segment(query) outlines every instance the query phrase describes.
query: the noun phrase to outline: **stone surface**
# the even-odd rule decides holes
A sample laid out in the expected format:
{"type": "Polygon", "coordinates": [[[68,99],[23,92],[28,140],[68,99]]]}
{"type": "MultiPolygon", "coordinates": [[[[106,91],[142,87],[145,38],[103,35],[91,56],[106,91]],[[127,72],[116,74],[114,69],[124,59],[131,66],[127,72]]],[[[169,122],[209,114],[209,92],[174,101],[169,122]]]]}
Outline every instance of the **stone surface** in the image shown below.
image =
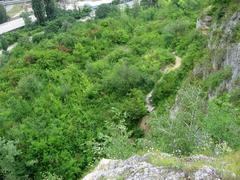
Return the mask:
{"type": "MultiPolygon", "coordinates": [[[[157,167],[153,165],[148,162],[149,157],[154,157],[154,154],[149,153],[142,156],[134,156],[126,160],[113,160],[105,159],[101,160],[99,164],[95,169],[95,170],[83,178],[83,180],[94,180],[107,179],[111,180],[115,179],[138,180],[181,180],[185,179],[206,180],[220,180],[221,178],[217,173],[217,172],[214,168],[206,166],[192,172],[185,171],[181,169],[174,168],[161,166],[162,167],[157,167]]],[[[199,155],[195,156],[189,157],[188,162],[192,162],[205,160],[210,161],[213,159],[206,156],[199,155]]],[[[163,153],[159,156],[166,158],[172,157],[171,155],[163,153]]]]}
{"type": "Polygon", "coordinates": [[[209,43],[208,47],[212,50],[213,54],[212,61],[212,67],[213,71],[217,71],[225,68],[230,67],[232,71],[232,75],[230,79],[228,80],[223,81],[214,91],[210,92],[209,93],[209,99],[211,99],[215,97],[220,93],[225,91],[229,92],[235,88],[240,86],[239,82],[238,82],[240,78],[240,43],[231,43],[234,29],[240,24],[240,12],[235,12],[227,21],[223,22],[221,26],[220,25],[220,30],[222,33],[220,38],[217,42],[211,41],[209,43]]]}
{"type": "Polygon", "coordinates": [[[204,167],[200,169],[196,172],[194,174],[194,179],[197,180],[221,180],[221,178],[216,174],[216,170],[210,167],[204,166],[206,167],[204,167]]]}
{"type": "Polygon", "coordinates": [[[195,155],[185,158],[187,161],[195,162],[200,161],[205,161],[210,162],[214,160],[214,158],[203,155],[195,155]]]}
{"type": "Polygon", "coordinates": [[[208,30],[210,28],[212,20],[213,19],[212,16],[205,16],[197,20],[196,27],[197,29],[202,30],[208,30]]]}

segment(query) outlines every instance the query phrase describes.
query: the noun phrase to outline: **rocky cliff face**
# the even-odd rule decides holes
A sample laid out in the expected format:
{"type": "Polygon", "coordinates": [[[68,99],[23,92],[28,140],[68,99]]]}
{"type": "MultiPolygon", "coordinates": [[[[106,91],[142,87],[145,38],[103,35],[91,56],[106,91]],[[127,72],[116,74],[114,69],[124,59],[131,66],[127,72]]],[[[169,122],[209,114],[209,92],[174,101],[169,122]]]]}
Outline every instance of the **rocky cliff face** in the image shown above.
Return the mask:
{"type": "Polygon", "coordinates": [[[208,31],[211,25],[212,19],[212,17],[210,16],[205,16],[197,20],[196,27],[197,29],[201,31],[205,34],[207,34],[208,31]]]}
{"type": "MultiPolygon", "coordinates": [[[[83,180],[94,180],[107,179],[111,180],[115,179],[138,180],[181,180],[185,179],[192,180],[219,180],[223,178],[222,173],[220,173],[214,168],[204,164],[208,164],[214,161],[214,159],[209,157],[203,156],[202,155],[179,159],[172,156],[168,154],[162,153],[149,153],[142,156],[134,156],[126,160],[111,160],[105,159],[101,160],[99,164],[95,169],[95,170],[83,178],[83,180]],[[151,158],[160,162],[165,162],[164,165],[156,166],[151,163],[151,158]],[[198,167],[190,168],[192,164],[198,164],[202,164],[198,167]],[[176,165],[171,165],[170,161],[171,162],[176,165]]],[[[234,179],[235,175],[231,173],[228,173],[228,177],[234,179]]]]}
{"type": "MultiPolygon", "coordinates": [[[[198,20],[196,26],[201,32],[208,36],[209,40],[208,44],[208,48],[211,52],[210,63],[197,65],[193,70],[193,76],[197,77],[199,75],[203,77],[203,80],[208,78],[211,74],[225,69],[230,68],[231,72],[231,76],[228,78],[223,80],[218,86],[208,92],[208,98],[211,99],[217,96],[223,92],[230,92],[235,89],[240,87],[240,42],[236,42],[233,36],[237,26],[240,26],[240,12],[236,12],[220,24],[214,23],[213,24],[212,19],[209,15],[198,20]],[[211,31],[208,33],[206,32],[211,31]]],[[[170,112],[170,118],[175,120],[176,115],[181,109],[178,96],[176,97],[175,103],[170,112]]]]}
{"type": "Polygon", "coordinates": [[[215,97],[216,96],[221,92],[225,91],[229,92],[235,88],[239,87],[240,86],[239,82],[240,76],[240,43],[238,43],[234,42],[233,32],[240,23],[240,12],[235,12],[229,19],[222,23],[222,24],[218,30],[215,25],[211,34],[209,44],[209,48],[212,52],[213,55],[211,63],[212,63],[212,70],[215,72],[221,69],[227,68],[227,67],[231,68],[232,74],[232,75],[228,80],[224,80],[214,91],[210,92],[209,93],[209,98],[215,97]],[[215,30],[221,32],[219,38],[218,37],[216,41],[212,40],[214,39],[215,30]]]}

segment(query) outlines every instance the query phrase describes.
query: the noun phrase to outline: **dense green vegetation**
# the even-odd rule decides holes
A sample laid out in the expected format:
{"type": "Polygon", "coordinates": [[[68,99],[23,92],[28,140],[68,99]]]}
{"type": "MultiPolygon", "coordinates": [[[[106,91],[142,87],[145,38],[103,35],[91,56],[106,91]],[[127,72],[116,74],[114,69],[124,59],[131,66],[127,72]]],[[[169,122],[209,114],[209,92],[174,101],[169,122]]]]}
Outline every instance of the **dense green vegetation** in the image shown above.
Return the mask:
{"type": "Polygon", "coordinates": [[[142,6],[135,4],[132,9],[118,10],[116,5],[102,5],[96,11],[96,19],[83,23],[75,20],[85,16],[89,13],[89,8],[68,12],[57,10],[56,12],[51,0],[33,2],[36,6],[35,14],[41,26],[35,25],[22,30],[4,35],[1,40],[1,46],[5,51],[8,45],[17,42],[17,47],[10,53],[4,52],[2,57],[0,75],[0,178],[11,179],[59,179],[76,179],[80,177],[100,159],[104,157],[111,158],[126,158],[135,153],[155,149],[179,155],[186,155],[197,153],[216,155],[239,149],[240,116],[238,107],[239,103],[239,91],[234,92],[230,95],[225,94],[207,103],[207,92],[213,89],[232,74],[229,68],[212,74],[206,79],[196,79],[189,77],[195,65],[205,61],[209,53],[207,49],[207,36],[202,35],[195,27],[196,20],[209,2],[200,0],[143,2],[142,6]],[[153,89],[153,100],[157,110],[150,116],[150,131],[146,134],[139,128],[138,124],[147,113],[145,105],[145,97],[153,89]],[[181,104],[181,111],[175,115],[177,120],[169,120],[169,110],[173,105],[179,88],[179,104],[181,104]],[[166,66],[175,63],[175,53],[182,58],[182,64],[180,68],[167,74],[163,72],[166,66]],[[45,21],[45,12],[50,21],[45,21]],[[36,8],[42,6],[47,8],[36,8]]]}

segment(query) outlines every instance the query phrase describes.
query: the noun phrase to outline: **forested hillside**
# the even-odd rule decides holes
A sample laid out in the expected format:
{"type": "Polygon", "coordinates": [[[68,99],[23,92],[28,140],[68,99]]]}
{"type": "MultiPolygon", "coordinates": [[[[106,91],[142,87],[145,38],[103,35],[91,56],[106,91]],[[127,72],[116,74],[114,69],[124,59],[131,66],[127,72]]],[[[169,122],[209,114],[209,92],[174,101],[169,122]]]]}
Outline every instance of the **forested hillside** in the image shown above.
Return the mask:
{"type": "MultiPolygon", "coordinates": [[[[231,29],[231,36],[225,32],[227,25],[223,26],[235,13],[240,11],[239,0],[219,1],[195,0],[149,1],[145,0],[140,3],[135,3],[132,8],[126,7],[121,9],[116,5],[105,5],[96,10],[96,18],[83,23],[77,19],[87,15],[89,9],[67,12],[59,10],[50,19],[43,23],[30,25],[20,30],[6,34],[1,39],[1,48],[7,51],[7,46],[16,43],[16,47],[10,52],[4,51],[0,57],[1,61],[0,76],[0,179],[78,179],[82,177],[102,158],[125,159],[132,155],[152,151],[159,151],[173,154],[179,157],[196,154],[223,157],[232,164],[225,168],[239,175],[240,171],[240,140],[240,71],[225,63],[216,63],[217,58],[223,60],[226,53],[219,45],[222,41],[226,41],[227,45],[240,43],[240,21],[232,18],[231,29]],[[212,17],[208,28],[196,28],[197,19],[204,21],[205,16],[212,17]],[[146,106],[146,96],[151,92],[154,111],[148,112],[146,106]],[[176,56],[181,59],[179,66],[166,72],[169,67],[174,67],[176,56]],[[222,82],[226,82],[229,88],[221,88],[222,82]],[[145,129],[140,126],[143,118],[146,123],[145,129]]],[[[238,56],[231,58],[239,61],[238,56]]]]}

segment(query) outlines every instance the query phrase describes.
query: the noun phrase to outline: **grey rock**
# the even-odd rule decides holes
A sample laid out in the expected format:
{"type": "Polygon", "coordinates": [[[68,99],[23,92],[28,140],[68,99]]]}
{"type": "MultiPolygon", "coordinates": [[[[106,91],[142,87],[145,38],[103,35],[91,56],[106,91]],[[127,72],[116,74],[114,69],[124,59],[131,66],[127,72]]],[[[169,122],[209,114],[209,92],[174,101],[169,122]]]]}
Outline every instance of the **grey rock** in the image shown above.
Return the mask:
{"type": "Polygon", "coordinates": [[[210,28],[211,24],[213,18],[210,16],[205,16],[202,18],[197,20],[196,27],[197,29],[204,30],[208,30],[210,28]]]}
{"type": "Polygon", "coordinates": [[[216,170],[215,169],[211,167],[206,166],[200,169],[196,172],[194,174],[194,179],[197,180],[220,180],[221,178],[216,174],[216,170]]]}
{"type": "MultiPolygon", "coordinates": [[[[211,50],[213,55],[211,60],[212,66],[212,71],[210,72],[215,72],[222,69],[229,67],[230,67],[232,71],[232,75],[228,80],[224,80],[219,86],[208,94],[209,99],[215,98],[217,96],[221,93],[224,92],[228,92],[232,91],[235,87],[240,87],[240,84],[235,83],[239,80],[240,76],[240,43],[231,43],[234,29],[240,24],[240,13],[239,11],[234,13],[231,17],[220,25],[219,30],[221,34],[220,38],[215,41],[214,40],[214,33],[218,28],[217,29],[217,24],[214,25],[210,34],[210,38],[208,45],[209,49],[211,50]]],[[[203,72],[205,78],[209,75],[209,72],[204,71],[206,72],[203,72]]],[[[193,71],[196,73],[200,71],[197,69],[193,71]]]]}
{"type": "Polygon", "coordinates": [[[200,161],[210,162],[214,160],[214,158],[203,155],[195,155],[185,158],[187,161],[195,162],[200,161]]]}
{"type": "MultiPolygon", "coordinates": [[[[162,167],[164,166],[158,167],[153,165],[148,162],[149,157],[154,157],[154,154],[150,153],[141,156],[134,156],[126,160],[113,160],[105,159],[101,160],[99,164],[95,169],[95,170],[83,178],[83,180],[96,180],[105,179],[110,180],[115,179],[138,180],[181,180],[185,179],[206,180],[219,180],[220,178],[215,169],[211,167],[205,166],[193,172],[186,172],[183,170],[172,167],[162,167]]],[[[211,161],[213,158],[201,155],[189,157],[189,160],[193,162],[203,160],[207,160],[211,161]]],[[[172,157],[168,154],[164,153],[159,155],[162,157],[172,157]]]]}

